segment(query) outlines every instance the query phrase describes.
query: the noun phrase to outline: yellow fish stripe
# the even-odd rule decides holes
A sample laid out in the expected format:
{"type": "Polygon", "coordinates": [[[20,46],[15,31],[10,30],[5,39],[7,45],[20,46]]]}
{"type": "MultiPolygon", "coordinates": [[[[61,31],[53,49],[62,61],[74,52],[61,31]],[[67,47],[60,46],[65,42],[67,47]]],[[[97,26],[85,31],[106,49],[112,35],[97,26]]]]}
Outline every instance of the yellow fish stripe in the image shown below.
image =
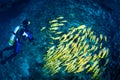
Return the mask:
{"type": "Polygon", "coordinates": [[[99,70],[99,65],[97,65],[93,70],[92,72],[95,72],[98,68],[99,70]]]}
{"type": "Polygon", "coordinates": [[[55,28],[50,28],[50,30],[58,30],[60,28],[58,27],[53,27],[55,28]]]}
{"type": "Polygon", "coordinates": [[[97,45],[93,51],[94,52],[98,50],[98,46],[97,45]]]}
{"type": "Polygon", "coordinates": [[[59,21],[57,20],[52,20],[48,22],[50,23],[48,24],[54,23],[59,21]]]}
{"type": "Polygon", "coordinates": [[[93,34],[90,38],[90,40],[91,42],[96,40],[96,36],[94,35],[93,34]]]}
{"type": "Polygon", "coordinates": [[[59,40],[61,38],[59,37],[49,37],[54,40],[59,40]]]}
{"type": "Polygon", "coordinates": [[[49,53],[50,51],[55,49],[55,46],[53,46],[50,48],[49,49],[47,52],[49,53]]]}
{"type": "Polygon", "coordinates": [[[87,31],[88,34],[90,34],[91,30],[91,28],[88,28],[87,31]]]}
{"type": "Polygon", "coordinates": [[[109,63],[109,59],[107,59],[104,65],[105,66],[109,63]]]}
{"type": "MultiPolygon", "coordinates": [[[[72,27],[70,28],[68,29],[71,30],[75,29],[76,28],[72,27]]],[[[69,34],[69,33],[68,32],[68,34],[69,34]]]]}
{"type": "Polygon", "coordinates": [[[82,42],[86,37],[84,34],[81,39],[82,42]]]}
{"type": "Polygon", "coordinates": [[[104,48],[103,50],[103,54],[102,54],[101,58],[103,58],[108,55],[108,49],[104,48]]]}
{"type": "Polygon", "coordinates": [[[84,69],[81,65],[74,73],[78,73],[82,72],[85,68],[84,69]]]}
{"type": "Polygon", "coordinates": [[[103,46],[103,43],[100,43],[100,50],[103,46]]]}
{"type": "Polygon", "coordinates": [[[102,40],[103,39],[103,35],[101,33],[100,35],[100,40],[102,40]]]}
{"type": "Polygon", "coordinates": [[[63,20],[60,22],[65,23],[67,22],[67,20],[63,20]]]}
{"type": "Polygon", "coordinates": [[[86,29],[83,29],[82,34],[85,34],[86,33],[86,29]]]}
{"type": "Polygon", "coordinates": [[[59,23],[58,26],[64,26],[64,24],[63,23],[59,23]]]}
{"type": "Polygon", "coordinates": [[[92,51],[97,47],[94,45],[92,45],[92,48],[91,46],[90,51],[92,51]]]}
{"type": "Polygon", "coordinates": [[[85,47],[84,46],[84,51],[82,52],[87,52],[87,51],[89,47],[89,45],[87,43],[85,47]]]}
{"type": "Polygon", "coordinates": [[[100,69],[98,69],[94,72],[94,76],[93,74],[92,78],[93,80],[96,76],[97,78],[98,72],[99,74],[100,69]]]}
{"type": "Polygon", "coordinates": [[[50,27],[58,27],[59,25],[59,23],[53,23],[53,25],[52,23],[50,27]]]}
{"type": "Polygon", "coordinates": [[[72,28],[72,32],[71,30],[67,35],[70,35],[74,33],[77,29],[75,27],[73,30],[72,28]]]}
{"type": "Polygon", "coordinates": [[[90,65],[91,64],[86,65],[85,69],[87,69],[91,66],[90,65]]]}
{"type": "Polygon", "coordinates": [[[43,27],[39,30],[42,31],[46,29],[46,27],[43,27]]]}
{"type": "Polygon", "coordinates": [[[63,32],[57,32],[54,34],[61,34],[63,32]]]}
{"type": "Polygon", "coordinates": [[[57,18],[55,19],[63,19],[65,17],[61,16],[57,18]]]}
{"type": "Polygon", "coordinates": [[[92,32],[94,31],[90,32],[89,37],[91,37],[92,36],[94,32],[92,32]]]}
{"type": "Polygon", "coordinates": [[[95,68],[98,63],[98,61],[95,61],[93,65],[89,68],[87,72],[89,72],[93,70],[95,68]]]}
{"type": "Polygon", "coordinates": [[[49,44],[55,44],[53,42],[49,42],[49,44]]]}
{"type": "Polygon", "coordinates": [[[61,42],[66,40],[67,39],[67,35],[65,34],[63,34],[60,40],[61,40],[61,42]]]}
{"type": "Polygon", "coordinates": [[[85,29],[87,27],[84,25],[80,25],[80,27],[79,25],[77,29],[85,29]]]}
{"type": "Polygon", "coordinates": [[[96,38],[95,44],[98,44],[99,40],[99,38],[96,38]]]}
{"type": "Polygon", "coordinates": [[[106,50],[106,53],[105,57],[108,57],[109,51],[108,47],[106,50]]]}
{"type": "Polygon", "coordinates": [[[105,41],[107,42],[107,36],[104,36],[105,41]]]}
{"type": "Polygon", "coordinates": [[[96,54],[92,57],[94,58],[90,61],[93,62],[99,57],[96,55],[96,54]]]}
{"type": "Polygon", "coordinates": [[[89,61],[93,58],[92,57],[90,54],[89,56],[87,56],[85,60],[88,62],[89,61]]]}

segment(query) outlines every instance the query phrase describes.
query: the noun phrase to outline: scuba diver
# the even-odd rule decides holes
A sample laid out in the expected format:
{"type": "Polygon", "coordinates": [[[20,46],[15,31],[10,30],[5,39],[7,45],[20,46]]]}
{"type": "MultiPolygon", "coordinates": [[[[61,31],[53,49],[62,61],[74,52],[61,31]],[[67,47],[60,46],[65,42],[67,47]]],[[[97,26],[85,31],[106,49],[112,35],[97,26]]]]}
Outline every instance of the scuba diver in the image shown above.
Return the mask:
{"type": "Polygon", "coordinates": [[[9,43],[10,46],[5,48],[2,50],[0,52],[1,64],[5,64],[6,62],[7,61],[11,59],[17,55],[19,51],[20,47],[20,43],[22,39],[23,39],[23,40],[28,38],[30,40],[28,41],[33,41],[33,38],[32,33],[28,28],[29,24],[30,26],[30,21],[27,19],[26,19],[21,23],[23,24],[21,24],[15,28],[13,32],[11,32],[12,34],[10,38],[9,43]],[[8,50],[14,50],[14,53],[5,59],[1,59],[3,58],[3,52],[8,50]]]}

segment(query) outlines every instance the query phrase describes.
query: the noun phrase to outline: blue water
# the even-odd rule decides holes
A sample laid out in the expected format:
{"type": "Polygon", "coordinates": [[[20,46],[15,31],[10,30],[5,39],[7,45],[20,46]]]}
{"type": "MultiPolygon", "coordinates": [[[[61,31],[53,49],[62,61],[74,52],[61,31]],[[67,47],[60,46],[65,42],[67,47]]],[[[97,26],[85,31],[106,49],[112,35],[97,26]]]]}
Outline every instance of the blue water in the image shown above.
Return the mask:
{"type": "MultiPolygon", "coordinates": [[[[43,75],[43,73],[42,68],[44,63],[42,60],[44,54],[46,54],[49,38],[47,34],[47,30],[46,32],[40,32],[40,29],[45,26],[49,28],[48,21],[53,19],[59,16],[63,16],[70,22],[66,25],[69,26],[78,26],[78,24],[83,24],[83,23],[88,26],[92,26],[93,29],[98,33],[102,33],[108,36],[108,41],[109,41],[108,45],[110,49],[110,59],[111,59],[106,71],[108,78],[107,80],[119,80],[120,76],[119,69],[120,71],[120,62],[119,64],[120,58],[120,26],[119,28],[120,22],[120,15],[119,5],[120,1],[111,1],[107,0],[107,1],[102,0],[98,1],[92,0],[85,0],[87,1],[81,0],[54,0],[56,1],[50,0],[4,0],[0,0],[0,50],[8,46],[8,42],[10,37],[10,33],[9,32],[13,30],[17,25],[21,24],[24,19],[30,19],[31,23],[30,27],[29,28],[32,32],[35,38],[33,44],[28,41],[21,43],[21,46],[19,54],[12,59],[8,61],[5,65],[0,64],[0,80],[87,80],[84,78],[85,79],[80,79],[80,77],[71,73],[71,74],[66,75],[60,74],[55,75],[57,76],[51,77],[43,75]]],[[[13,51],[5,51],[4,54],[4,58],[5,58],[13,53],[13,51]]],[[[67,26],[65,29],[67,33],[67,26]]]]}

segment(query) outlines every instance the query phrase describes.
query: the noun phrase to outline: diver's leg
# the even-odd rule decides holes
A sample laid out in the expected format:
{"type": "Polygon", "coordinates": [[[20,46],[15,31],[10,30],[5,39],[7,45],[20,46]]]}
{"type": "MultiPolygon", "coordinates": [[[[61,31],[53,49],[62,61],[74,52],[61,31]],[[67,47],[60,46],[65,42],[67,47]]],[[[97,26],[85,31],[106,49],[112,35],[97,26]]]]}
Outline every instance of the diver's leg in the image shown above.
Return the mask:
{"type": "Polygon", "coordinates": [[[3,52],[9,50],[13,49],[13,46],[8,46],[10,47],[7,47],[0,51],[0,58],[2,58],[3,52]]]}
{"type": "Polygon", "coordinates": [[[20,47],[20,45],[19,41],[16,41],[16,42],[14,46],[14,53],[8,57],[6,59],[1,61],[2,64],[4,64],[9,60],[16,56],[19,51],[20,47]]]}
{"type": "Polygon", "coordinates": [[[11,55],[5,59],[1,61],[1,64],[4,64],[9,60],[16,56],[15,52],[14,54],[11,55]]]}
{"type": "Polygon", "coordinates": [[[14,49],[14,54],[17,54],[19,51],[20,47],[20,43],[17,39],[14,49]]]}

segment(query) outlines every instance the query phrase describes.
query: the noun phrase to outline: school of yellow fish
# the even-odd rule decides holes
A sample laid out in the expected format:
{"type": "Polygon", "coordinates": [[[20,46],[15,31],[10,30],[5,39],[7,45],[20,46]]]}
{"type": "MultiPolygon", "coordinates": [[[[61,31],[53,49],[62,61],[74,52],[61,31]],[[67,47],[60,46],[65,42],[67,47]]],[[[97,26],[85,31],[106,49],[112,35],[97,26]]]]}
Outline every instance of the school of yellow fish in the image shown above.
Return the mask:
{"type": "MultiPolygon", "coordinates": [[[[48,74],[49,72],[52,76],[53,75],[57,73],[61,70],[66,72],[69,73],[80,73],[85,72],[86,74],[91,73],[91,79],[95,79],[97,80],[99,77],[99,80],[101,75],[102,75],[106,68],[107,63],[108,65],[109,59],[108,55],[109,53],[109,49],[103,44],[107,42],[107,36],[100,34],[96,36],[94,31],[92,31],[92,28],[88,27],[84,26],[86,25],[81,25],[77,27],[73,27],[69,28],[69,32],[66,34],[63,33],[65,32],[60,31],[60,28],[65,26],[65,25],[67,22],[68,21],[63,19],[65,18],[61,16],[53,20],[49,21],[49,25],[50,25],[49,31],[50,31],[55,35],[51,36],[52,41],[53,40],[55,40],[59,41],[59,43],[58,45],[54,45],[47,50],[47,54],[45,55],[43,59],[45,62],[44,69],[48,69],[48,74]],[[99,64],[101,63],[99,63],[102,59],[105,59],[104,65],[103,63],[101,67],[99,64]]],[[[53,43],[51,42],[50,42],[51,44],[53,43]]],[[[44,30],[44,27],[43,28],[44,30]]]]}

